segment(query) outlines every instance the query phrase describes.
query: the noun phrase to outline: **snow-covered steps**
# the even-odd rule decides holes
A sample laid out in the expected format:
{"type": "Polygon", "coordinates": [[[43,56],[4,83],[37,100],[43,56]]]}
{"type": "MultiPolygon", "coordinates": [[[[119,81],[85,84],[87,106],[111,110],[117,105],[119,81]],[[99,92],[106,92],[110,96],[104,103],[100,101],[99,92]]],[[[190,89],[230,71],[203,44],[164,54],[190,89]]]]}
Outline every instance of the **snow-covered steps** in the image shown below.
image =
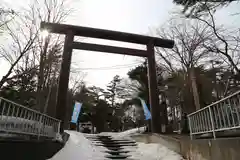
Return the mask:
{"type": "Polygon", "coordinates": [[[135,141],[121,138],[117,139],[111,136],[97,135],[90,135],[92,136],[86,135],[86,139],[87,138],[96,146],[105,147],[106,149],[106,150],[102,152],[106,153],[105,158],[112,159],[123,159],[127,160],[128,158],[132,156],[131,153],[132,150],[136,149],[137,145],[135,141]]]}
{"type": "Polygon", "coordinates": [[[109,150],[105,151],[105,152],[110,154],[113,155],[125,154],[131,152],[129,151],[122,151],[124,150],[120,151],[109,150]]]}
{"type": "Polygon", "coordinates": [[[181,156],[165,147],[165,146],[159,143],[151,143],[147,144],[134,141],[131,137],[133,134],[137,133],[139,129],[134,129],[127,131],[118,133],[114,133],[108,132],[110,133],[90,134],[85,134],[74,131],[65,131],[70,135],[68,140],[65,145],[58,153],[53,156],[50,160],[108,160],[113,159],[134,160],[160,160],[158,159],[165,160],[183,160],[181,156]],[[126,144],[133,144],[137,146],[129,146],[126,144]]]}

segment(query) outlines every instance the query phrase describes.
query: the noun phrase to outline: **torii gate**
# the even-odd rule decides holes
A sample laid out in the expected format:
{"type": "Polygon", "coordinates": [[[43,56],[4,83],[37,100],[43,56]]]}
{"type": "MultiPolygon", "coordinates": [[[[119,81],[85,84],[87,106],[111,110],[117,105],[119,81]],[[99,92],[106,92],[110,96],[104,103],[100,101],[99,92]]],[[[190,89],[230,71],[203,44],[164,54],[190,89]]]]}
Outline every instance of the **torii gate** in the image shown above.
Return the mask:
{"type": "Polygon", "coordinates": [[[156,69],[154,49],[155,45],[157,47],[172,48],[174,44],[174,41],[159,38],[128,33],[106,30],[86,27],[70,25],[44,22],[41,22],[41,29],[46,29],[50,33],[65,34],[65,40],[63,53],[62,60],[58,90],[57,99],[56,114],[56,118],[62,120],[61,131],[63,133],[63,124],[65,119],[66,107],[66,102],[68,87],[70,71],[71,60],[72,54],[72,50],[75,49],[94,51],[128,55],[143,57],[147,57],[148,61],[148,75],[149,95],[149,99],[152,117],[152,122],[151,124],[152,128],[152,132],[156,133],[160,133],[161,125],[160,121],[162,120],[161,110],[159,104],[157,86],[156,69]],[[74,41],[74,36],[79,36],[95,38],[118,41],[133,43],[139,44],[146,45],[146,50],[118,47],[105,45],[93,44],[89,43],[77,42],[74,41]]]}

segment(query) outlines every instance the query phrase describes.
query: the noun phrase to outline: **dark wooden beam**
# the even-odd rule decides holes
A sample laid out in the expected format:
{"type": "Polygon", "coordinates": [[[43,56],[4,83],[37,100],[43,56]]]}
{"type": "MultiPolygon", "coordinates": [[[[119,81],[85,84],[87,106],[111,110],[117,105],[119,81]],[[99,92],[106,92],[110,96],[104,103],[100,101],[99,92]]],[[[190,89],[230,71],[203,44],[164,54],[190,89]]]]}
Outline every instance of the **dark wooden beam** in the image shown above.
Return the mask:
{"type": "Polygon", "coordinates": [[[70,25],[53,23],[43,22],[41,22],[41,29],[46,29],[50,32],[53,33],[63,34],[67,34],[68,31],[72,31],[76,36],[80,36],[87,37],[104,39],[111,40],[127,42],[147,45],[151,40],[155,46],[160,47],[168,48],[172,48],[174,44],[174,41],[160,38],[147,36],[121,32],[101,29],[92,28],[79,26],[70,25]]]}
{"type": "Polygon", "coordinates": [[[109,46],[97,44],[84,43],[80,42],[73,42],[72,47],[74,49],[86,50],[91,51],[103,52],[112,53],[128,55],[135,56],[143,57],[147,57],[147,51],[136,49],[125,48],[121,47],[109,46]]]}
{"type": "Polygon", "coordinates": [[[74,39],[74,36],[72,32],[70,30],[66,35],[65,40],[61,67],[59,80],[57,97],[56,112],[56,118],[60,120],[61,120],[60,132],[63,133],[64,122],[65,124],[67,123],[65,118],[66,114],[67,101],[68,85],[69,81],[70,69],[72,53],[72,46],[71,46],[74,39]]]}
{"type": "Polygon", "coordinates": [[[152,118],[151,120],[152,124],[152,128],[151,128],[153,133],[160,133],[161,131],[161,126],[160,119],[161,121],[160,115],[160,111],[159,106],[160,108],[159,101],[157,86],[157,82],[156,69],[156,65],[154,51],[154,46],[153,42],[151,42],[147,45],[148,59],[148,79],[149,95],[149,99],[151,112],[152,118]]]}

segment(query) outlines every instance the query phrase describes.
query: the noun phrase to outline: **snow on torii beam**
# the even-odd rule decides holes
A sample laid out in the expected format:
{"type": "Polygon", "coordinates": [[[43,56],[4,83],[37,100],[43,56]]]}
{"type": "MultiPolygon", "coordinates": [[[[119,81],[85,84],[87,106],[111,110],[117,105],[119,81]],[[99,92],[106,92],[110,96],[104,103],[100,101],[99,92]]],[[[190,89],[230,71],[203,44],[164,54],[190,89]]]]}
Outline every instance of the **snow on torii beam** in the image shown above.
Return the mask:
{"type": "MultiPolygon", "coordinates": [[[[152,131],[156,133],[161,132],[161,126],[160,121],[164,120],[161,114],[161,110],[159,107],[159,101],[157,92],[156,69],[154,51],[154,47],[172,48],[174,44],[174,41],[159,38],[134,34],[115,31],[78,26],[69,25],[43,22],[41,22],[41,29],[46,29],[49,33],[65,34],[65,41],[64,46],[63,57],[59,81],[57,101],[57,113],[56,117],[61,120],[62,120],[62,124],[65,120],[66,106],[66,100],[68,88],[70,70],[71,58],[73,49],[78,49],[94,51],[114,53],[144,57],[148,57],[148,70],[149,92],[149,100],[151,109],[152,119],[152,131]],[[74,36],[79,36],[95,38],[118,41],[140,44],[147,46],[147,50],[143,50],[127,48],[117,47],[104,45],[84,43],[80,42],[74,42],[74,36]]],[[[63,131],[63,124],[61,126],[61,131],[63,131]]]]}

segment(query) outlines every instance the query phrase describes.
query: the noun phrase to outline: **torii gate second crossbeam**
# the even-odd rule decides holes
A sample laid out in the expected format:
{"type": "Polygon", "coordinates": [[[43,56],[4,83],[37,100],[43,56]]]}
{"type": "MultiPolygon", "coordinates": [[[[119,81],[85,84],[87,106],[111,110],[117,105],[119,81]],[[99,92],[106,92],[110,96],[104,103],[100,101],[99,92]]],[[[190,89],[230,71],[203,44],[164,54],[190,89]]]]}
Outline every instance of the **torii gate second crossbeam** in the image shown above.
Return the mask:
{"type": "Polygon", "coordinates": [[[71,25],[52,23],[45,22],[41,22],[41,29],[46,29],[49,33],[65,34],[65,39],[60,75],[58,90],[57,103],[56,109],[57,113],[56,118],[62,120],[61,130],[63,133],[63,124],[65,119],[66,107],[66,102],[68,87],[69,80],[72,51],[73,49],[77,49],[93,51],[113,53],[119,54],[130,55],[134,56],[147,57],[148,61],[148,71],[149,99],[152,117],[152,132],[156,133],[160,133],[161,126],[160,122],[162,119],[161,110],[159,104],[157,85],[156,70],[154,47],[172,48],[174,44],[174,41],[153,37],[140,35],[107,30],[85,27],[71,25]],[[74,36],[79,36],[109,40],[119,41],[139,44],[146,45],[146,50],[133,49],[103,45],[86,43],[78,42],[74,42],[74,36]]]}

